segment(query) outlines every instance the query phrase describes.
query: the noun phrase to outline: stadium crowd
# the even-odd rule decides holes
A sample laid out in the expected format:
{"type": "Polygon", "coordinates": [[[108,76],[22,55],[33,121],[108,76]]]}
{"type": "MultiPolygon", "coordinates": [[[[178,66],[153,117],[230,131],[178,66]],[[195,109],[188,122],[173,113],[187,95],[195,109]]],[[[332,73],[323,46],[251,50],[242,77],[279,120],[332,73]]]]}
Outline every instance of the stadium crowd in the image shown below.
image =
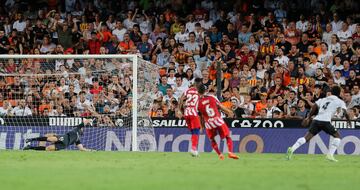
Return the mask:
{"type": "MultiPolygon", "coordinates": [[[[237,1],[189,0],[166,1],[154,0],[132,1],[83,0],[41,1],[37,3],[13,0],[0,0],[4,6],[0,7],[0,54],[135,54],[160,67],[158,86],[148,92],[153,101],[149,115],[153,117],[179,117],[178,106],[179,99],[184,91],[191,85],[195,78],[201,78],[210,93],[217,93],[217,71],[221,71],[221,103],[234,111],[237,117],[276,118],[304,118],[316,100],[326,96],[330,87],[338,84],[344,89],[343,98],[347,104],[351,116],[354,120],[359,116],[360,96],[360,47],[359,2],[354,0],[333,1],[315,0],[294,1],[286,0],[255,0],[237,1]],[[221,69],[217,68],[219,62],[221,69]]],[[[131,113],[132,88],[131,69],[126,61],[82,60],[60,60],[49,63],[43,60],[11,60],[0,60],[0,115],[74,116],[105,115],[127,116],[131,113]]],[[[106,124],[114,125],[109,117],[102,117],[106,124]]],[[[335,117],[343,117],[340,112],[335,117]]]]}

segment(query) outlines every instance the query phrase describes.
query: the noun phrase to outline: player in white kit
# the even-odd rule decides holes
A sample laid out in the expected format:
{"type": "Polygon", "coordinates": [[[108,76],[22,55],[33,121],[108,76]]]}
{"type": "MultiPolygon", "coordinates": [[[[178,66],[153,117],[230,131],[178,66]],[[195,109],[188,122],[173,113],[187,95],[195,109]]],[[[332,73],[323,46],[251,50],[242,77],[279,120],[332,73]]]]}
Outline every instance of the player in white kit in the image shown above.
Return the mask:
{"type": "Polygon", "coordinates": [[[306,126],[311,122],[310,126],[309,130],[305,135],[305,136],[298,139],[293,146],[288,148],[287,155],[287,159],[290,160],[294,151],[307,142],[311,140],[313,136],[317,135],[322,130],[328,134],[334,137],[332,141],[330,142],[329,151],[325,158],[331,161],[337,162],[338,161],[334,158],[334,154],[340,143],[340,135],[336,128],[331,124],[331,120],[334,113],[340,108],[344,114],[348,122],[348,125],[351,125],[350,118],[347,113],[346,109],[346,105],[344,101],[339,98],[341,93],[341,89],[338,85],[331,88],[331,95],[325,98],[320,99],[313,105],[309,114],[303,121],[303,125],[306,126]],[[311,121],[311,117],[315,115],[312,121],[311,121]],[[316,110],[318,112],[316,115],[316,110]]]}

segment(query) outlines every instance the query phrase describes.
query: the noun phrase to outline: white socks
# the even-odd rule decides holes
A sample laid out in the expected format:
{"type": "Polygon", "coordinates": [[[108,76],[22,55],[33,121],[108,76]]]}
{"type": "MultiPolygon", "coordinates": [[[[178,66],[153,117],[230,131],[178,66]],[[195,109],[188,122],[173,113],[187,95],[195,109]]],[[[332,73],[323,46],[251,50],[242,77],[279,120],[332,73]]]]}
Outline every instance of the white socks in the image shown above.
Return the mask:
{"type": "Polygon", "coordinates": [[[330,143],[329,149],[329,153],[332,157],[339,146],[341,141],[341,139],[339,138],[334,138],[330,143]]]}
{"type": "Polygon", "coordinates": [[[300,137],[302,138],[299,138],[291,148],[293,152],[297,149],[302,145],[306,143],[306,139],[304,137],[300,137]]]}

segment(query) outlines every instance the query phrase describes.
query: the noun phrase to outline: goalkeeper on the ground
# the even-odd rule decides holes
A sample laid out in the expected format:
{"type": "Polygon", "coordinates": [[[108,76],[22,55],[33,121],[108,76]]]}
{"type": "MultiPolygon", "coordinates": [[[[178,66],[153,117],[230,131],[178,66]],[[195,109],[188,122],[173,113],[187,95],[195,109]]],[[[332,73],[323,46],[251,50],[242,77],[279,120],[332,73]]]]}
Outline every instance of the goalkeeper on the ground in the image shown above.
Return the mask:
{"type": "Polygon", "coordinates": [[[27,139],[25,141],[27,145],[22,149],[25,150],[29,150],[50,151],[56,151],[60,150],[65,149],[69,146],[75,144],[79,150],[84,151],[91,151],[90,149],[86,149],[80,142],[80,138],[83,134],[84,127],[92,124],[92,120],[90,119],[86,119],[84,118],[82,123],[77,126],[72,130],[68,132],[63,135],[59,135],[59,136],[56,135],[45,137],[46,136],[27,139]],[[45,146],[31,146],[31,142],[33,142],[34,141],[46,141],[50,143],[51,143],[51,145],[45,146]]]}

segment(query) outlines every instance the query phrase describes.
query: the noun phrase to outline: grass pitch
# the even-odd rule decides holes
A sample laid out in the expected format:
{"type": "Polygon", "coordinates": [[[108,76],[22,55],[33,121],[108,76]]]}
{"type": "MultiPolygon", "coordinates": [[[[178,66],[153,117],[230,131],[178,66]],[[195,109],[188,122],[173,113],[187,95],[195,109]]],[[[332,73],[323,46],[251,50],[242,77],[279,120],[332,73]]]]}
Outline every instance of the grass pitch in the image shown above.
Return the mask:
{"type": "Polygon", "coordinates": [[[143,153],[121,152],[89,152],[67,151],[56,152],[10,151],[0,151],[0,189],[7,190],[25,189],[30,190],[65,190],[75,189],[80,190],[107,189],[111,190],[120,189],[128,190],[139,189],[149,190],[168,189],[177,190],[204,189],[209,190],[213,189],[250,190],[264,189],[269,190],[273,189],[280,190],[314,189],[319,190],[357,189],[360,185],[360,156],[335,156],[340,162],[334,163],[326,161],[323,155],[294,155],[293,160],[286,161],[283,154],[240,154],[240,160],[218,160],[216,153],[202,153],[199,158],[193,158],[187,153],[143,153]]]}

